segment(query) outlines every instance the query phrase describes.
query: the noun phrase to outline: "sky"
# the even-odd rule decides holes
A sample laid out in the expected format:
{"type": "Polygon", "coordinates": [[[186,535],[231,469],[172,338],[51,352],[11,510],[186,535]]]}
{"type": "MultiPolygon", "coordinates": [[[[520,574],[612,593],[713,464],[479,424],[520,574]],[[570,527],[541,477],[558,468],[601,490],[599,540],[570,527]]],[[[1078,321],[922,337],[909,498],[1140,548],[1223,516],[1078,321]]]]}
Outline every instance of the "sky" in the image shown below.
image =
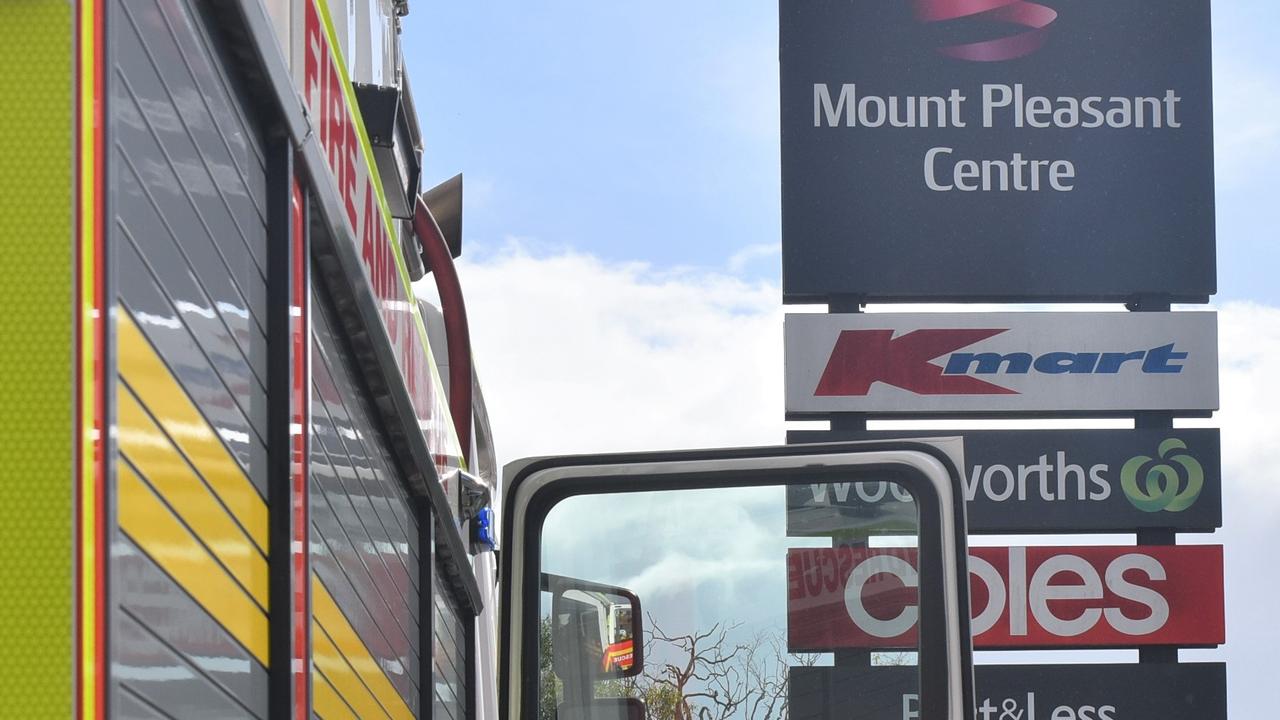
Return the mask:
{"type": "MultiPolygon", "coordinates": [[[[783,439],[778,134],[777,5],[761,0],[619,3],[544,0],[533,4],[473,0],[463,3],[414,2],[403,40],[425,138],[424,186],[465,172],[464,255],[460,264],[478,363],[501,457],[616,450],[780,443],[783,439]]],[[[1184,536],[1180,541],[1224,543],[1227,557],[1228,644],[1220,650],[1183,651],[1182,659],[1227,659],[1231,716],[1262,717],[1275,713],[1274,648],[1280,646],[1280,624],[1272,617],[1280,584],[1270,548],[1280,541],[1280,382],[1280,201],[1280,47],[1271,34],[1280,23],[1280,5],[1270,0],[1220,0],[1213,5],[1216,184],[1222,409],[1209,424],[1223,428],[1224,529],[1211,536],[1184,536]]]]}

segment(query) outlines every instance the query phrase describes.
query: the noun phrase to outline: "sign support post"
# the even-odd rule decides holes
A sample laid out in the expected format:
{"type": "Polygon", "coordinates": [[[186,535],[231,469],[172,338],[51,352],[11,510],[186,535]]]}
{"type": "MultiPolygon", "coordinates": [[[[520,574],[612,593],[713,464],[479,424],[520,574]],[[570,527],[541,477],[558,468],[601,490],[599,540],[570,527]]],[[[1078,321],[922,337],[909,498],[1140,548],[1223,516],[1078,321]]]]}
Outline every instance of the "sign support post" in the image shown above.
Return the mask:
{"type": "MultiPolygon", "coordinates": [[[[830,428],[833,433],[862,432],[867,430],[867,416],[861,413],[841,413],[832,415],[830,422],[830,428]]],[[[851,667],[866,668],[871,667],[871,651],[858,649],[856,650],[841,650],[832,654],[835,667],[847,668],[851,667]]],[[[828,312],[833,314],[842,313],[863,313],[863,304],[857,296],[836,296],[831,298],[828,304],[828,312]]],[[[833,547],[846,546],[866,546],[868,541],[864,538],[856,541],[837,539],[833,538],[833,547]]]]}
{"type": "MultiPolygon", "coordinates": [[[[1135,429],[1172,429],[1174,418],[1172,413],[1147,411],[1135,413],[1134,418],[1135,429]]],[[[1139,662],[1145,664],[1176,664],[1179,660],[1178,649],[1174,647],[1145,647],[1139,649],[1139,662]]],[[[1138,529],[1136,540],[1138,546],[1163,545],[1175,545],[1177,541],[1176,531],[1169,529],[1138,529]]],[[[1132,312],[1168,312],[1172,310],[1171,305],[1167,300],[1155,300],[1147,298],[1140,298],[1135,302],[1128,304],[1127,308],[1132,312]]]]}

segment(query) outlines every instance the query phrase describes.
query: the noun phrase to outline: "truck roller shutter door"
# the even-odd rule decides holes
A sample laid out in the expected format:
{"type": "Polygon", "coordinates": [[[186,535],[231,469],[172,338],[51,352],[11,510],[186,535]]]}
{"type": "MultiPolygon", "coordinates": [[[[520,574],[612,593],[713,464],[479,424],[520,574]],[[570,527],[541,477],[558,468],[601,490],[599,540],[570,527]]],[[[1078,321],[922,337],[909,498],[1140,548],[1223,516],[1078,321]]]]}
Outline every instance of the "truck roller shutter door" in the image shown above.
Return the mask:
{"type": "Polygon", "coordinates": [[[418,518],[400,470],[393,457],[367,390],[341,331],[325,287],[317,274],[312,297],[311,504],[311,560],[313,571],[313,685],[327,694],[330,690],[359,717],[413,718],[421,715],[419,626],[421,574],[418,518]]]}
{"type": "Polygon", "coordinates": [[[266,366],[266,172],[260,130],[219,36],[196,0],[111,0],[106,3],[106,228],[109,290],[114,303],[112,355],[115,386],[110,395],[116,435],[108,489],[110,540],[108,579],[109,713],[124,717],[140,706],[175,717],[265,717],[267,712],[267,597],[266,366]]]}

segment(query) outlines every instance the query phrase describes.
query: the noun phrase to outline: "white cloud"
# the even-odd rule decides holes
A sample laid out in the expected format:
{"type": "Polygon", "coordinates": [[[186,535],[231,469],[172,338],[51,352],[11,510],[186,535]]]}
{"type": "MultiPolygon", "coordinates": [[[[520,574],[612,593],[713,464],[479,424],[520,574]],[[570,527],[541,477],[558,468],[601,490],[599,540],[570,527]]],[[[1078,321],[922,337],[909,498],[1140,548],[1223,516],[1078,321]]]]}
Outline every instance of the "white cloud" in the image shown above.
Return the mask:
{"type": "MultiPolygon", "coordinates": [[[[506,460],[527,455],[781,443],[783,439],[781,309],[776,285],[748,283],[722,274],[689,270],[663,272],[643,263],[609,264],[589,255],[563,250],[536,256],[514,242],[504,252],[462,263],[476,350],[501,457],[506,460]]],[[[1184,659],[1228,659],[1232,716],[1261,717],[1272,711],[1264,696],[1272,684],[1274,648],[1280,644],[1280,627],[1273,615],[1280,582],[1272,556],[1280,541],[1280,381],[1280,308],[1234,302],[1220,307],[1222,411],[1208,424],[1223,427],[1225,530],[1213,535],[1185,537],[1184,542],[1225,543],[1227,562],[1228,644],[1223,650],[1183,652],[1184,659]]],[[[709,552],[726,552],[723,545],[709,540],[701,553],[659,553],[647,559],[740,590],[725,574],[734,567],[749,575],[754,568],[750,551],[731,555],[723,567],[705,562],[709,552]]],[[[756,525],[740,545],[745,549],[768,547],[756,525]]],[[[637,582],[651,583],[653,569],[633,575],[637,582]]]]}
{"type": "Polygon", "coordinates": [[[749,264],[755,261],[767,258],[779,258],[781,253],[781,245],[777,243],[760,243],[747,246],[732,255],[727,264],[727,268],[730,274],[739,275],[746,269],[749,264]]]}
{"type": "Polygon", "coordinates": [[[507,251],[483,261],[462,263],[478,362],[501,456],[506,459],[535,454],[778,442],[782,441],[781,319],[776,287],[692,271],[660,272],[643,263],[607,264],[592,256],[565,251],[548,256],[530,255],[522,243],[512,243],[507,251]]]}

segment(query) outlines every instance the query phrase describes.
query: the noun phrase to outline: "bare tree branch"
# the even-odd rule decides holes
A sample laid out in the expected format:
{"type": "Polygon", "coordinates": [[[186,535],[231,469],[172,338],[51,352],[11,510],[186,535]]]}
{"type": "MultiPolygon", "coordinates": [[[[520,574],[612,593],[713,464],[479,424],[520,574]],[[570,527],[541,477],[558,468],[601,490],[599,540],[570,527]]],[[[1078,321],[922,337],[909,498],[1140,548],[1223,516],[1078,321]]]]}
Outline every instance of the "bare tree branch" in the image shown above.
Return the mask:
{"type": "Polygon", "coordinates": [[[645,639],[645,655],[653,661],[633,686],[636,696],[646,699],[647,720],[785,720],[788,715],[789,672],[792,666],[811,666],[817,663],[818,654],[788,654],[783,632],[761,632],[742,642],[733,642],[741,625],[717,624],[685,634],[669,634],[649,615],[645,639]]]}

